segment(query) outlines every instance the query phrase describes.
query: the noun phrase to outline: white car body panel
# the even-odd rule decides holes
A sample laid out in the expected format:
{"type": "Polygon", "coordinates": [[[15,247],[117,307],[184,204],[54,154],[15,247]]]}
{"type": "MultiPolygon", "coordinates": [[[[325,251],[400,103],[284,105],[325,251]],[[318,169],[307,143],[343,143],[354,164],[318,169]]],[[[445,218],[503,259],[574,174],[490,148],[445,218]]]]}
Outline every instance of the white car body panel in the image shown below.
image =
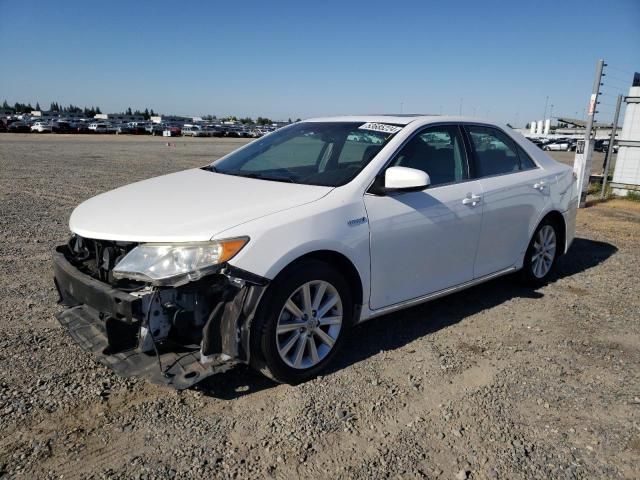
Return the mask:
{"type": "Polygon", "coordinates": [[[455,184],[439,186],[422,191],[388,196],[365,195],[364,199],[369,218],[371,241],[371,277],[376,279],[371,288],[370,308],[374,310],[424,295],[471,280],[482,221],[482,208],[480,204],[463,204],[463,199],[472,194],[482,194],[480,181],[474,180],[455,184]]]}
{"type": "Polygon", "coordinates": [[[70,229],[77,234],[88,238],[138,242],[175,242],[208,241],[218,232],[255,219],[266,217],[276,212],[317,200],[329,192],[332,188],[279,183],[219,174],[198,169],[192,169],[131,184],[89,199],[74,209],[70,219],[70,229]],[[244,196],[238,192],[248,192],[244,196]]]}
{"type": "MultiPolygon", "coordinates": [[[[251,224],[250,243],[230,261],[232,265],[252,272],[267,278],[272,279],[290,263],[307,254],[319,251],[331,251],[339,253],[351,261],[361,278],[364,295],[368,298],[370,273],[369,236],[368,222],[362,220],[368,218],[362,198],[351,198],[337,187],[326,196],[315,202],[255,220],[251,224]],[[247,248],[252,244],[258,248],[247,248]],[[348,220],[355,220],[350,225],[348,220]]],[[[215,239],[230,238],[246,235],[246,227],[241,225],[219,233],[215,239]]]]}
{"type": "Polygon", "coordinates": [[[360,276],[363,296],[360,320],[446,293],[521,267],[529,240],[543,216],[553,210],[562,214],[567,226],[565,251],[574,235],[577,194],[571,168],[556,162],[522,136],[507,128],[501,129],[518,142],[537,164],[537,169],[428,188],[424,191],[379,197],[366,193],[377,174],[403,143],[423,126],[440,123],[496,124],[460,117],[416,116],[356,116],[313,119],[308,121],[368,122],[405,125],[352,181],[337,188],[285,183],[225,175],[197,169],[164,176],[129,185],[100,195],[81,204],[71,215],[70,228],[74,233],[91,238],[137,242],[186,242],[249,236],[251,241],[228,263],[268,279],[274,279],[287,265],[306,254],[319,251],[336,252],[350,261],[360,276]],[[483,197],[477,205],[470,206],[461,202],[468,192],[483,197]],[[541,181],[546,183],[541,191],[532,187],[541,181]]]}
{"type": "Polygon", "coordinates": [[[539,221],[539,213],[543,211],[549,199],[550,183],[555,180],[555,174],[543,175],[539,168],[499,176],[482,178],[478,181],[482,186],[483,195],[482,204],[482,233],[479,240],[474,277],[481,277],[517,264],[523,256],[532,234],[539,221]],[[539,190],[533,185],[540,185],[539,190]]]}

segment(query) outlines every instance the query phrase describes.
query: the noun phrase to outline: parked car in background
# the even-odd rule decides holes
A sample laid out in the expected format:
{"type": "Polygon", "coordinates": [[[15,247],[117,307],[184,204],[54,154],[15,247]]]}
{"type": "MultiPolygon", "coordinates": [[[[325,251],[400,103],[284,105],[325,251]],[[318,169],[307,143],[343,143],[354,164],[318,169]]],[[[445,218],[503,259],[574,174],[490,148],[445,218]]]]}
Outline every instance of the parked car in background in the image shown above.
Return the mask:
{"type": "Polygon", "coordinates": [[[54,252],[55,283],[65,308],[57,318],[83,348],[123,375],[145,375],[157,382],[183,389],[234,364],[245,363],[279,382],[299,383],[320,374],[337,355],[353,325],[425,302],[516,271],[528,283],[541,286],[551,278],[557,258],[568,250],[574,237],[578,194],[572,167],[557,162],[509,128],[461,117],[380,115],[325,118],[294,123],[245,146],[204,167],[166,175],[129,185],[87,200],[75,209],[69,221],[72,238],[54,252]],[[348,140],[364,132],[368,141],[348,140]]]}
{"type": "Polygon", "coordinates": [[[51,133],[52,131],[52,127],[48,122],[44,121],[36,121],[30,128],[31,132],[44,133],[51,133]]]}
{"type": "Polygon", "coordinates": [[[116,132],[114,132],[118,135],[123,134],[128,134],[132,133],[132,129],[126,124],[121,124],[116,127],[116,132]]]}
{"type": "Polygon", "coordinates": [[[163,129],[164,131],[164,126],[156,123],[151,123],[146,125],[145,130],[146,133],[154,136],[158,135],[162,135],[163,129]]]}
{"type": "Polygon", "coordinates": [[[116,133],[116,128],[109,123],[105,122],[94,122],[89,125],[89,130],[94,133],[104,133],[102,134],[111,133],[116,133]]]}
{"type": "MultiPolygon", "coordinates": [[[[600,151],[606,153],[607,153],[609,149],[610,141],[609,139],[605,139],[603,140],[597,140],[595,145],[594,148],[596,151],[600,151]]],[[[614,143],[613,150],[614,153],[617,153],[619,147],[617,143],[614,143]]]]}
{"type": "Polygon", "coordinates": [[[224,136],[227,137],[237,138],[240,136],[236,128],[232,127],[223,127],[224,136]]]}
{"type": "Polygon", "coordinates": [[[200,125],[195,125],[185,124],[181,131],[183,136],[202,137],[207,137],[211,136],[210,132],[206,130],[200,125]]]}
{"type": "Polygon", "coordinates": [[[572,146],[573,142],[567,139],[557,139],[550,143],[548,143],[543,146],[543,150],[550,151],[571,151],[572,146]]]}
{"type": "Polygon", "coordinates": [[[221,128],[217,126],[211,125],[207,125],[203,127],[205,128],[204,129],[208,134],[208,136],[215,137],[220,137],[224,136],[224,134],[221,128]]]}
{"type": "Polygon", "coordinates": [[[89,129],[89,124],[86,122],[78,122],[74,130],[75,133],[83,134],[92,133],[92,130],[89,129]]]}
{"type": "Polygon", "coordinates": [[[164,129],[163,134],[163,136],[175,137],[176,136],[181,136],[182,133],[180,128],[176,126],[168,126],[164,129]]]}
{"type": "Polygon", "coordinates": [[[130,129],[130,133],[135,134],[145,134],[146,132],[145,128],[146,124],[145,123],[137,122],[130,122],[127,124],[130,129]]]}
{"type": "Polygon", "coordinates": [[[7,131],[13,133],[26,133],[31,132],[31,128],[30,127],[26,122],[20,121],[13,121],[7,125],[7,131]]]}
{"type": "Polygon", "coordinates": [[[51,123],[51,126],[52,132],[57,133],[70,133],[73,131],[72,130],[70,122],[63,120],[56,120],[51,123]]]}

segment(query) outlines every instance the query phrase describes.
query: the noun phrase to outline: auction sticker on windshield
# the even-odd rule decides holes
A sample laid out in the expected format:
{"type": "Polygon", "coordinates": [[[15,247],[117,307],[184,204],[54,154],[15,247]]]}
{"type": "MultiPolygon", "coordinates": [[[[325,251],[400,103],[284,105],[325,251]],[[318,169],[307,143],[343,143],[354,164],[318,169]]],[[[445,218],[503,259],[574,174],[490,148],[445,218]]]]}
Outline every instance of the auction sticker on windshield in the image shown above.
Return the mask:
{"type": "Polygon", "coordinates": [[[401,130],[403,128],[398,126],[380,123],[375,123],[369,122],[360,126],[359,129],[375,131],[387,133],[395,133],[401,130]]]}

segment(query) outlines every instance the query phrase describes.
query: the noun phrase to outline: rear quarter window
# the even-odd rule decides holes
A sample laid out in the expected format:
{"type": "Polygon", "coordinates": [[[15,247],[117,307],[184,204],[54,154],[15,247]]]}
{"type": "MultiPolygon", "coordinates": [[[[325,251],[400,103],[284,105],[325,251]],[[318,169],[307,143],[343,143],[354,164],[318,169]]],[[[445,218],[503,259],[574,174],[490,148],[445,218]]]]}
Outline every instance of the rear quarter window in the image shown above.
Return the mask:
{"type": "Polygon", "coordinates": [[[535,163],[522,147],[519,145],[517,146],[518,154],[520,159],[521,169],[526,170],[537,168],[537,166],[535,163]]]}

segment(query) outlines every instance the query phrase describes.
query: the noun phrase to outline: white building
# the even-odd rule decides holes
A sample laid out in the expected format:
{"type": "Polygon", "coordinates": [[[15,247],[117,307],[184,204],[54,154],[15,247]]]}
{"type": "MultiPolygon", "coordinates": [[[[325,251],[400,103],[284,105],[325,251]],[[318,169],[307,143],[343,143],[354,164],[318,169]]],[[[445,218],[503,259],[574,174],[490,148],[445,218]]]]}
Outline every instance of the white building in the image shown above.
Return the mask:
{"type": "Polygon", "coordinates": [[[43,120],[47,120],[56,119],[64,115],[59,112],[53,111],[43,111],[35,110],[30,112],[30,116],[38,118],[43,120]]]}
{"type": "Polygon", "coordinates": [[[142,122],[146,120],[143,115],[129,115],[121,113],[111,113],[107,114],[95,114],[94,119],[112,122],[115,123],[142,122]]]}
{"type": "Polygon", "coordinates": [[[619,152],[617,156],[612,184],[614,194],[626,196],[631,190],[640,191],[640,75],[636,74],[633,85],[629,91],[629,95],[625,98],[626,108],[622,129],[618,137],[619,152]]]}

